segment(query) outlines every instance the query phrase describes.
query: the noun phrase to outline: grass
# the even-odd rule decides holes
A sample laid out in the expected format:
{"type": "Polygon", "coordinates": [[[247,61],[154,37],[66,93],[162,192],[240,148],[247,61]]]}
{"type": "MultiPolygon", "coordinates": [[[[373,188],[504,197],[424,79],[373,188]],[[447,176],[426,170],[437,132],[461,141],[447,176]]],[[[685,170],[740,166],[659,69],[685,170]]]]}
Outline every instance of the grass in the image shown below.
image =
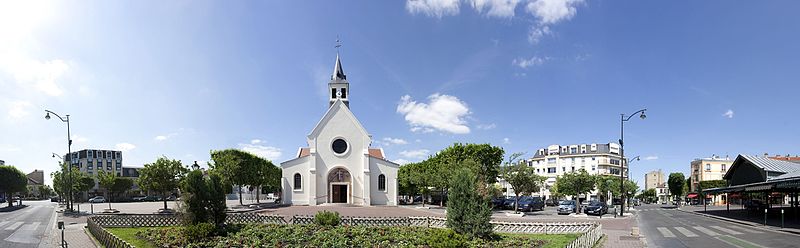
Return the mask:
{"type": "Polygon", "coordinates": [[[519,234],[506,234],[504,233],[500,236],[513,237],[525,237],[548,241],[543,248],[560,248],[565,247],[572,242],[578,238],[580,234],[519,234]]]}
{"type": "MultiPolygon", "coordinates": [[[[544,248],[560,248],[566,246],[578,238],[580,234],[521,234],[499,233],[500,236],[511,238],[519,237],[520,238],[530,238],[547,241],[544,248]]],[[[153,244],[136,236],[136,232],[148,229],[156,229],[159,227],[139,227],[137,228],[105,228],[110,232],[120,238],[136,247],[147,248],[157,248],[153,244]]]]}
{"type": "Polygon", "coordinates": [[[107,230],[121,239],[133,245],[138,248],[155,248],[156,246],[145,240],[136,237],[136,232],[147,229],[153,227],[139,227],[137,228],[106,228],[107,230]]]}

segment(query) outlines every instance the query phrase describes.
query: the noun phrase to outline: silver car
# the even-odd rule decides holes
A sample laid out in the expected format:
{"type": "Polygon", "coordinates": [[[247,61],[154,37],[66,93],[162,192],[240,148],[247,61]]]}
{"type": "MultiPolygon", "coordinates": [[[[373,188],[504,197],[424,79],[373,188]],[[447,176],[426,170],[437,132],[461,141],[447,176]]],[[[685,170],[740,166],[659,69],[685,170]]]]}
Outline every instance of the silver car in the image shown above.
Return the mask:
{"type": "Polygon", "coordinates": [[[573,213],[575,212],[576,204],[574,200],[562,200],[564,201],[560,201],[558,207],[557,212],[559,215],[564,214],[568,214],[573,213]]]}
{"type": "Polygon", "coordinates": [[[93,203],[104,203],[106,201],[104,197],[102,196],[96,196],[88,200],[88,202],[93,203]]]}

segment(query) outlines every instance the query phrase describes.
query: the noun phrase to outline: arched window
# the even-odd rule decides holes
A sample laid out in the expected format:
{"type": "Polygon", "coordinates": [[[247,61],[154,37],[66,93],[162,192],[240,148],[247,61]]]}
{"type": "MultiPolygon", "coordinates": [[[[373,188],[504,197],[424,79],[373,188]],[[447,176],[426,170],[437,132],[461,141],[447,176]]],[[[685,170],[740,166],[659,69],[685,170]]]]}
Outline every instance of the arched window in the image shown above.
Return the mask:
{"type": "Polygon", "coordinates": [[[300,190],[301,188],[301,175],[298,173],[297,172],[294,176],[294,189],[296,190],[300,190]]]}
{"type": "Polygon", "coordinates": [[[381,174],[378,178],[378,190],[381,191],[385,191],[386,189],[386,180],[385,175],[381,174]]]}

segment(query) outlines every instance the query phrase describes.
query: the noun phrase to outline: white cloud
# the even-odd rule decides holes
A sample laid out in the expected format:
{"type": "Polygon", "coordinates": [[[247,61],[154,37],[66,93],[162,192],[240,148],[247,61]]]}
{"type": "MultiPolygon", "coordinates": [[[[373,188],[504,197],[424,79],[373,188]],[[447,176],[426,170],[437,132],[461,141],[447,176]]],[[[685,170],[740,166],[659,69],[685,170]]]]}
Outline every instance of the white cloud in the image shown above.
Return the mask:
{"type": "Polygon", "coordinates": [[[504,17],[506,18],[515,16],[515,9],[518,4],[521,0],[469,0],[474,9],[481,13],[486,8],[488,8],[487,16],[494,17],[504,17]]]}
{"type": "Polygon", "coordinates": [[[421,13],[426,15],[440,18],[446,15],[454,15],[459,13],[459,0],[408,0],[406,3],[406,10],[411,13],[421,13]]]}
{"type": "Polygon", "coordinates": [[[423,159],[427,157],[430,153],[430,151],[426,149],[419,149],[417,150],[412,150],[402,151],[401,150],[400,155],[407,158],[419,159],[423,159]]]}
{"type": "Polygon", "coordinates": [[[249,152],[268,160],[273,161],[281,157],[282,153],[281,149],[276,147],[253,144],[249,144],[241,143],[238,145],[241,150],[249,152]]]}
{"type": "Polygon", "coordinates": [[[32,106],[31,102],[25,101],[14,101],[9,104],[8,115],[10,118],[15,119],[19,119],[29,115],[29,110],[32,106]]]}
{"type": "Polygon", "coordinates": [[[506,144],[510,144],[510,139],[508,138],[503,138],[503,143],[506,144]]]}
{"type": "Polygon", "coordinates": [[[254,139],[249,143],[253,144],[257,144],[262,143],[262,140],[258,139],[254,139]]]}
{"type": "Polygon", "coordinates": [[[657,160],[660,158],[657,156],[648,156],[643,159],[645,160],[657,160]]]}
{"type": "Polygon", "coordinates": [[[74,143],[79,143],[77,144],[84,143],[88,142],[89,139],[88,138],[75,134],[77,135],[72,135],[72,139],[74,143]]]}
{"type": "Polygon", "coordinates": [[[398,105],[397,112],[404,115],[406,121],[412,126],[411,130],[417,132],[431,132],[435,130],[457,134],[465,134],[471,132],[465,119],[470,113],[469,109],[466,103],[453,96],[443,95],[436,93],[428,97],[430,103],[420,103],[411,100],[410,95],[401,96],[401,101],[398,105]]]}
{"type": "Polygon", "coordinates": [[[135,149],[136,147],[135,145],[128,143],[119,143],[115,145],[115,148],[116,150],[125,151],[123,152],[128,151],[135,149]]]}
{"type": "Polygon", "coordinates": [[[535,44],[539,42],[544,36],[549,35],[552,33],[549,27],[547,26],[541,26],[533,25],[529,30],[528,36],[528,40],[531,44],[535,44]]]}
{"type": "Polygon", "coordinates": [[[178,133],[169,133],[171,134],[164,135],[160,135],[155,137],[154,139],[157,141],[164,141],[178,135],[178,133]]]}
{"type": "Polygon", "coordinates": [[[526,59],[520,58],[512,60],[512,64],[519,67],[523,69],[525,69],[532,66],[537,66],[542,64],[547,60],[546,56],[545,58],[536,56],[534,56],[529,59],[526,59]]]}
{"type": "Polygon", "coordinates": [[[537,0],[527,3],[526,9],[528,12],[538,18],[540,23],[547,25],[552,24],[571,19],[577,12],[576,5],[582,3],[584,0],[537,0]]]}
{"type": "Polygon", "coordinates": [[[734,116],[734,111],[730,109],[728,109],[722,116],[729,118],[733,118],[734,116]]]}
{"type": "Polygon", "coordinates": [[[399,159],[392,161],[400,165],[404,165],[410,163],[411,163],[411,161],[404,159],[399,159]]]}
{"type": "Polygon", "coordinates": [[[406,140],[398,138],[385,137],[384,139],[383,137],[383,143],[388,146],[389,145],[404,145],[409,143],[406,140]]]}
{"type": "Polygon", "coordinates": [[[486,130],[488,130],[496,128],[496,124],[494,123],[490,123],[492,124],[480,124],[476,126],[477,129],[486,130]]]}

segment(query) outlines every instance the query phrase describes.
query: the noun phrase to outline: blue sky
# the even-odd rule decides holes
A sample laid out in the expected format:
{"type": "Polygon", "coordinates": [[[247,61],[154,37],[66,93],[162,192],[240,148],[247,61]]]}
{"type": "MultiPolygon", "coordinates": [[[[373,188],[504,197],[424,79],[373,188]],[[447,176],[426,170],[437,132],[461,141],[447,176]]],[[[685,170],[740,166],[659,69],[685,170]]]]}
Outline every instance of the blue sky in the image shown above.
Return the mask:
{"type": "Polygon", "coordinates": [[[691,159],[713,155],[760,154],[798,154],[800,131],[796,128],[800,69],[800,19],[797,1],[742,2],[720,1],[672,1],[668,3],[641,1],[542,0],[520,1],[273,1],[266,2],[156,1],[25,2],[0,4],[0,159],[27,172],[42,168],[47,174],[58,167],[50,153],[66,153],[64,124],[44,119],[44,109],[71,115],[74,149],[123,149],[125,166],[140,166],[162,155],[185,161],[208,161],[210,149],[243,148],[278,162],[291,159],[327,108],[326,87],[336,55],[335,40],[340,37],[342,63],[351,85],[351,108],[373,137],[375,147],[383,147],[391,161],[417,161],[455,142],[485,142],[504,147],[507,152],[532,152],[551,144],[607,143],[619,139],[619,114],[648,108],[648,119],[626,123],[626,155],[649,157],[633,164],[633,175],[641,182],[645,172],[658,169],[688,173],[691,159]]]}

